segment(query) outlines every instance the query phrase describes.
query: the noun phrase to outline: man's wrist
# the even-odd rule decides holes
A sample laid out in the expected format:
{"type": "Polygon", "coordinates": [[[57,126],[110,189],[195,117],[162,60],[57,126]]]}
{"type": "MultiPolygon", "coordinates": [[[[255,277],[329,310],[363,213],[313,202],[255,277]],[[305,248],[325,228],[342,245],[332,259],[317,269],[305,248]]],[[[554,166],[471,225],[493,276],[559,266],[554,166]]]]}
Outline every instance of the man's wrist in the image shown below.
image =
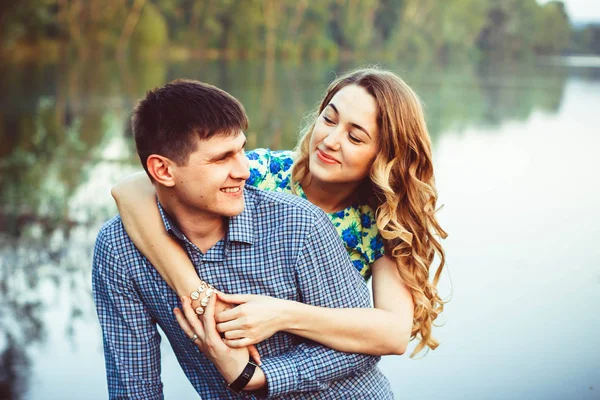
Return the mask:
{"type": "Polygon", "coordinates": [[[236,359],[232,357],[227,359],[224,364],[220,363],[215,360],[212,360],[213,364],[218,368],[227,384],[230,384],[236,380],[240,375],[243,371],[247,364],[247,361],[240,361],[236,359]]]}
{"type": "Polygon", "coordinates": [[[260,367],[257,367],[253,376],[244,389],[244,391],[255,391],[263,388],[266,387],[267,382],[266,381],[266,377],[264,373],[260,367]]]}
{"type": "Polygon", "coordinates": [[[235,380],[231,382],[227,381],[227,388],[235,393],[248,392],[260,392],[260,395],[255,393],[259,398],[266,397],[267,392],[266,383],[266,378],[263,371],[260,368],[252,359],[249,359],[243,370],[235,380]]]}

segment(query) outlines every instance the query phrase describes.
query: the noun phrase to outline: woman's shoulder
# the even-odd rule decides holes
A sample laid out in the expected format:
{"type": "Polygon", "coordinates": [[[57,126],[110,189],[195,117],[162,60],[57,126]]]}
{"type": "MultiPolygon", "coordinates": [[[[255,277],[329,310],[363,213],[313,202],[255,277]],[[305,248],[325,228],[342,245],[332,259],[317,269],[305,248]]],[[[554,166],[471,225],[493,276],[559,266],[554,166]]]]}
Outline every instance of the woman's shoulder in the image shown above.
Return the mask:
{"type": "Polygon", "coordinates": [[[281,160],[289,159],[293,159],[293,150],[272,150],[268,148],[258,148],[250,151],[246,151],[246,157],[251,161],[269,161],[274,159],[281,160]]]}
{"type": "Polygon", "coordinates": [[[290,179],[293,161],[293,152],[289,150],[281,150],[275,151],[268,149],[256,149],[245,153],[249,161],[250,176],[246,183],[264,190],[279,191],[290,191],[290,179]]]}

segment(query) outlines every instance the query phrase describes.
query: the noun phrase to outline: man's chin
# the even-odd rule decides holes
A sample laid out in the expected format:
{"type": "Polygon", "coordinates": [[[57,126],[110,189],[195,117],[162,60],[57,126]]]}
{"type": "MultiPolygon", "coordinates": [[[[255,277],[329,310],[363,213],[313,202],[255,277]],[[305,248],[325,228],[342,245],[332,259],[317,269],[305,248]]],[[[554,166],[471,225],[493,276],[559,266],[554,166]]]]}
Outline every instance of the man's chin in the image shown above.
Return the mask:
{"type": "Polygon", "coordinates": [[[234,217],[240,214],[244,211],[244,202],[242,201],[240,205],[238,205],[232,206],[222,210],[222,215],[226,217],[234,217]]]}

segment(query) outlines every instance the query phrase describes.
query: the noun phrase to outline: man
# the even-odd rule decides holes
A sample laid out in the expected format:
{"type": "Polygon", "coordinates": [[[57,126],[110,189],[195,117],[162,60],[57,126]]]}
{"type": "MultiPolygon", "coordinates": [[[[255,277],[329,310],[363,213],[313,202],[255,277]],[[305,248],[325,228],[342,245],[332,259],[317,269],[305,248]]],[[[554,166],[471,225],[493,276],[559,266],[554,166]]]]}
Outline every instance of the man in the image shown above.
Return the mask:
{"type": "MultiPolygon", "coordinates": [[[[224,292],[262,294],[327,307],[369,307],[369,298],[365,283],[352,266],[334,228],[321,210],[296,196],[265,192],[243,185],[250,174],[244,152],[247,117],[240,103],[222,90],[200,82],[179,80],[150,92],[136,107],[132,120],[137,149],[141,162],[156,187],[158,204],[167,232],[180,241],[203,279],[224,292]]],[[[214,330],[214,295],[202,317],[213,345],[203,343],[204,355],[192,341],[208,339],[189,336],[178,325],[172,310],[180,305],[177,296],[132,243],[117,216],[103,226],[97,238],[93,264],[93,289],[103,335],[110,398],[162,398],[158,324],[166,334],[186,375],[203,399],[236,398],[235,391],[249,397],[288,398],[392,398],[389,384],[376,367],[378,357],[341,353],[288,333],[279,332],[257,346],[262,358],[260,367],[250,362],[247,349],[229,349],[214,330]]]]}

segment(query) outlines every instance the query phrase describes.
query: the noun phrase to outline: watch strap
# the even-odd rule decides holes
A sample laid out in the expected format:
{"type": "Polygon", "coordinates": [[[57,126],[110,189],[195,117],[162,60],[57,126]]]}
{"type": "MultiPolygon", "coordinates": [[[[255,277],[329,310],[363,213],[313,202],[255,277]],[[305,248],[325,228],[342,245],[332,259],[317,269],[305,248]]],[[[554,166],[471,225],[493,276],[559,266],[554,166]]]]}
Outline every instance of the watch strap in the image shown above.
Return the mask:
{"type": "Polygon", "coordinates": [[[227,388],[237,394],[240,394],[242,390],[246,387],[249,382],[254,374],[257,366],[259,366],[249,359],[248,363],[238,378],[230,384],[227,385],[227,388]]]}

